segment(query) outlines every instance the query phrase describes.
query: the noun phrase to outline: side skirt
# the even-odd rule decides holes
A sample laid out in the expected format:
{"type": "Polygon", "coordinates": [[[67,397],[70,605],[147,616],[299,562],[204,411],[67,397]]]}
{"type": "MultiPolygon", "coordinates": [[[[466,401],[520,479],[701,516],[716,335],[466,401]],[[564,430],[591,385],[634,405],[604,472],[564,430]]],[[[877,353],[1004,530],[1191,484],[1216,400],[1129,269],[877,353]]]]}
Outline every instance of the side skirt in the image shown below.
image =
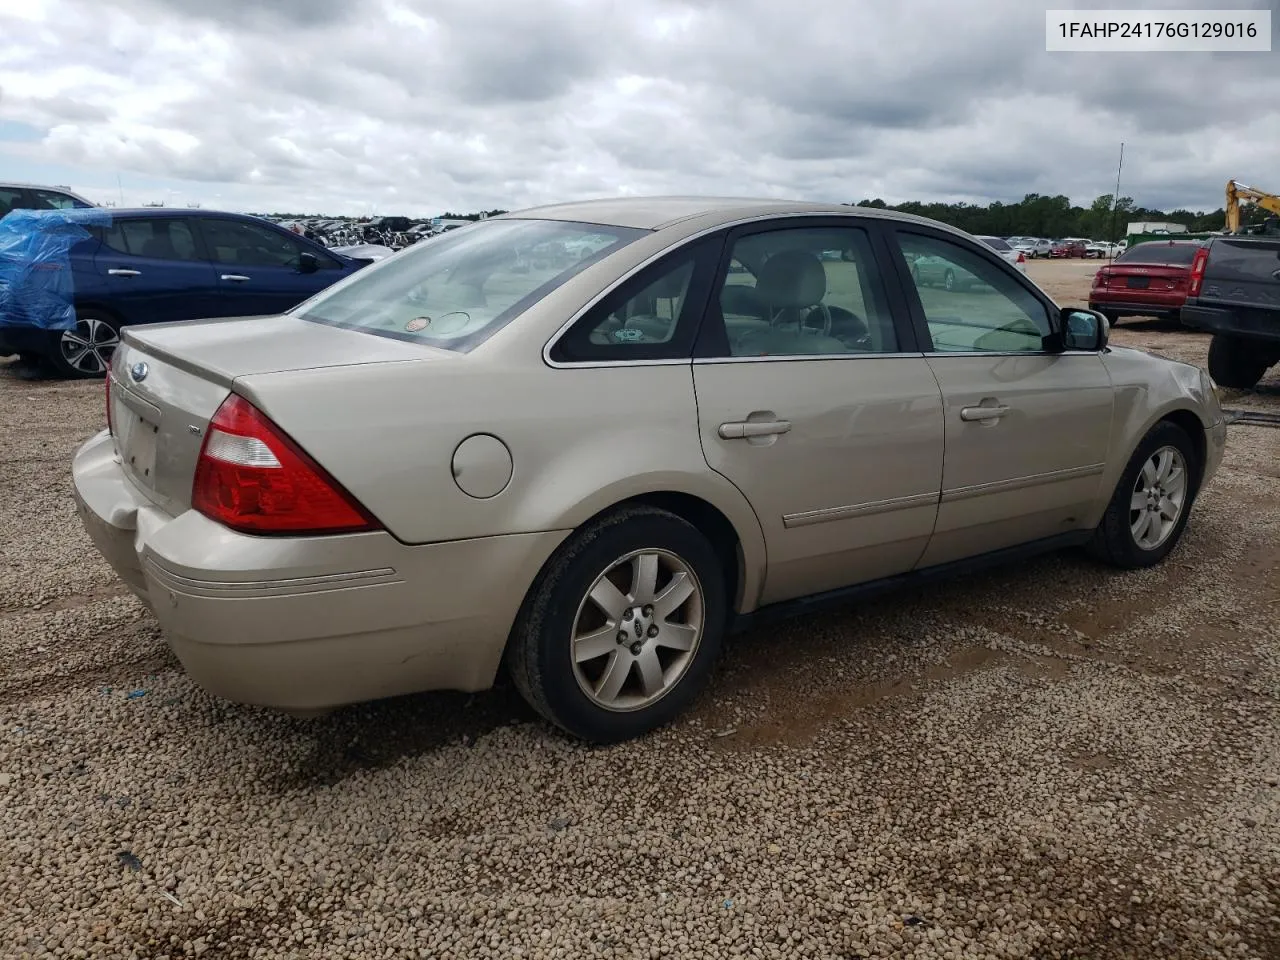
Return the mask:
{"type": "Polygon", "coordinates": [[[739,633],[762,625],[850,606],[891,591],[946,580],[1011,564],[1044,554],[1082,545],[1092,538],[1094,531],[1085,530],[1066,533],[960,560],[937,565],[885,578],[765,606],[751,613],[737,615],[731,623],[730,633],[739,633]]]}

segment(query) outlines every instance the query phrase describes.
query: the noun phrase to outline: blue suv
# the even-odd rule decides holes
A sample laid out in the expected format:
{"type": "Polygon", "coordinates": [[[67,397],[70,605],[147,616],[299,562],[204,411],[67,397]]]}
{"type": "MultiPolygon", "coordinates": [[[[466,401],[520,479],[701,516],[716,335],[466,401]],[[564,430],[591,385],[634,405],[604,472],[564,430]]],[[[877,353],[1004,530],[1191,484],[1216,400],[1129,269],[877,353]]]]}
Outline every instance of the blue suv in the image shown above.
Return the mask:
{"type": "Polygon", "coordinates": [[[101,377],[105,372],[122,326],[215,317],[279,314],[366,265],[368,261],[345,257],[259,217],[185,209],[144,208],[132,210],[110,210],[110,227],[89,227],[91,238],[75,244],[70,251],[77,327],[67,331],[0,323],[0,356],[17,353],[30,364],[45,362],[63,377],[101,377]]]}

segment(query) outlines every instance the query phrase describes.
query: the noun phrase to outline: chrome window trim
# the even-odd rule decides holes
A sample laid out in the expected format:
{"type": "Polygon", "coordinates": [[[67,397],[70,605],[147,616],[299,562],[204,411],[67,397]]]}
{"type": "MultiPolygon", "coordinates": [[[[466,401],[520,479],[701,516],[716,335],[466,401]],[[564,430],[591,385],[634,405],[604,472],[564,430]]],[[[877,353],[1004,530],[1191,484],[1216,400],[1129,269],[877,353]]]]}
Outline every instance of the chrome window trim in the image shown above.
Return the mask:
{"type": "MultiPolygon", "coordinates": [[[[795,219],[845,218],[855,220],[860,218],[858,213],[804,211],[800,212],[763,214],[723,222],[682,238],[658,251],[614,280],[609,286],[576,311],[561,327],[554,332],[542,349],[542,360],[549,366],[556,369],[613,367],[617,366],[690,364],[693,358],[653,360],[574,361],[561,362],[551,359],[551,351],[568,330],[600,302],[637,274],[676,249],[717,232],[728,231],[746,224],[795,219]]],[[[749,358],[754,359],[782,359],[778,358],[749,358]]],[[[827,359],[831,355],[821,355],[827,359]]]]}

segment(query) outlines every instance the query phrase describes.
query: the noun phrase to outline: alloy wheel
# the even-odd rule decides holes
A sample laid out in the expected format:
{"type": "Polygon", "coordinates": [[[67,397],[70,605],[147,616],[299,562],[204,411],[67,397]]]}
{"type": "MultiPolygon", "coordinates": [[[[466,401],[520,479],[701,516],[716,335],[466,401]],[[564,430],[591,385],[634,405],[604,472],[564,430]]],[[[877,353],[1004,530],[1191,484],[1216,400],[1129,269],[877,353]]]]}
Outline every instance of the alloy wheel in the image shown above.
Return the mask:
{"type": "Polygon", "coordinates": [[[692,567],[675,554],[664,550],[648,549],[627,554],[614,562],[598,577],[579,606],[573,625],[571,652],[575,677],[582,692],[598,707],[624,713],[649,707],[677,685],[693,662],[703,635],[705,611],[704,591],[692,567]]]}
{"type": "Polygon", "coordinates": [[[1185,507],[1187,491],[1187,467],[1182,453],[1174,446],[1167,445],[1159,448],[1145,461],[1139,473],[1131,496],[1130,511],[1130,527],[1135,543],[1142,549],[1150,551],[1159,548],[1174,531],[1185,507]]]}
{"type": "Polygon", "coordinates": [[[75,328],[63,332],[59,341],[60,350],[63,358],[69,366],[84,374],[99,375],[104,374],[108,368],[113,352],[119,344],[119,334],[109,323],[95,317],[77,319],[75,328]]]}

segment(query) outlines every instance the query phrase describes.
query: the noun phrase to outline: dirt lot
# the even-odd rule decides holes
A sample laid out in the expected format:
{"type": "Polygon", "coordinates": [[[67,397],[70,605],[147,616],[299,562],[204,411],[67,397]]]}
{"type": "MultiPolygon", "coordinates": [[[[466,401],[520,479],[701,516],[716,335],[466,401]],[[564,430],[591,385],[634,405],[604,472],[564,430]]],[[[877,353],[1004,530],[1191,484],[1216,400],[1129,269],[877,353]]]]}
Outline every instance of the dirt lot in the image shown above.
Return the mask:
{"type": "MultiPolygon", "coordinates": [[[[474,697],[428,695],[352,708],[310,723],[214,701],[187,681],[141,605],[124,593],[81,532],[68,495],[68,461],[75,446],[103,423],[100,385],[23,382],[0,371],[0,945],[3,956],[204,957],[888,957],[1277,958],[1280,947],[1280,430],[1233,425],[1224,470],[1200,501],[1182,546],[1161,568],[1119,576],[1071,554],[751,634],[731,644],[712,689],[689,720],[635,744],[592,750],[548,731],[505,689],[474,697]]],[[[1125,321],[1114,339],[1202,363],[1205,338],[1153,323],[1125,321]]],[[[1093,263],[1032,263],[1032,273],[1062,302],[1083,302],[1093,263]]],[[[1273,378],[1233,403],[1280,411],[1280,382],[1273,378]]]]}

